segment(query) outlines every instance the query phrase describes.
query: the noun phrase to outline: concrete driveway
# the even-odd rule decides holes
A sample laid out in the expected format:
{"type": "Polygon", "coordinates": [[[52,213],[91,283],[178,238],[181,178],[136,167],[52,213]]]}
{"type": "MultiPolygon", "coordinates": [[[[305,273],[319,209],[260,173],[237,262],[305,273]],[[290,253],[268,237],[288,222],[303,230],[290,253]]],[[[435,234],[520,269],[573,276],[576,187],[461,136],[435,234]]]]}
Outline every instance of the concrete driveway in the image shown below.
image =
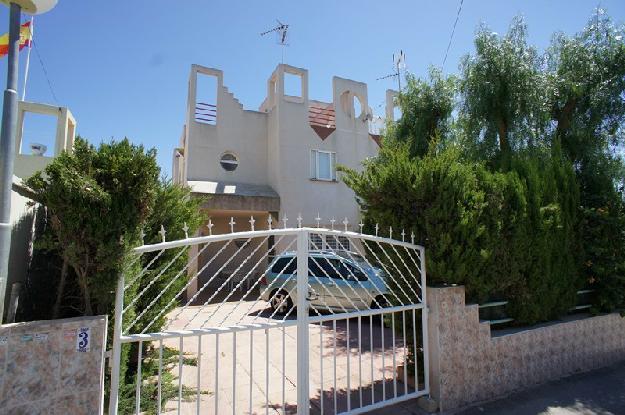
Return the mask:
{"type": "MultiPolygon", "coordinates": [[[[295,326],[240,332],[235,336],[231,333],[220,334],[217,346],[217,335],[206,335],[202,337],[199,377],[200,391],[200,413],[205,414],[296,414],[297,388],[297,331],[295,326]]],[[[311,414],[320,413],[322,406],[327,414],[335,413],[335,391],[337,412],[345,411],[349,402],[352,408],[395,396],[413,391],[400,380],[392,380],[395,373],[393,355],[396,365],[403,364],[405,352],[402,336],[396,336],[394,344],[392,330],[375,321],[371,325],[368,317],[362,319],[359,332],[359,319],[337,321],[335,328],[331,322],[311,324],[309,340],[311,414]]],[[[175,310],[169,315],[177,318],[169,325],[170,330],[233,325],[239,321],[243,323],[281,321],[270,317],[266,302],[243,301],[188,308],[183,311],[175,310]]],[[[198,382],[198,367],[183,365],[182,376],[183,384],[196,390],[198,382]]],[[[197,337],[183,338],[182,349],[188,357],[197,357],[199,343],[197,337]]],[[[194,398],[180,406],[183,414],[195,414],[198,401],[194,398]]],[[[180,339],[169,339],[167,345],[177,349],[181,348],[180,339]]],[[[172,401],[167,404],[167,409],[177,409],[177,401],[172,401]]],[[[178,367],[172,372],[177,375],[178,367]]]]}

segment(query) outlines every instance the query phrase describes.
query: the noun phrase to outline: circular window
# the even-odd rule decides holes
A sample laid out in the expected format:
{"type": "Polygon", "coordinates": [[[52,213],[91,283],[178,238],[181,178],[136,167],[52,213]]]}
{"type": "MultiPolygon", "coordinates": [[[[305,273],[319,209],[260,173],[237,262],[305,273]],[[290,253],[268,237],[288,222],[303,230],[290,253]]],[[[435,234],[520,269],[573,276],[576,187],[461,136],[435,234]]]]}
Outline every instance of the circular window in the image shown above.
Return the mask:
{"type": "Polygon", "coordinates": [[[238,163],[239,163],[237,158],[234,154],[230,153],[226,153],[220,158],[220,163],[223,169],[227,171],[233,171],[238,167],[238,163]]]}

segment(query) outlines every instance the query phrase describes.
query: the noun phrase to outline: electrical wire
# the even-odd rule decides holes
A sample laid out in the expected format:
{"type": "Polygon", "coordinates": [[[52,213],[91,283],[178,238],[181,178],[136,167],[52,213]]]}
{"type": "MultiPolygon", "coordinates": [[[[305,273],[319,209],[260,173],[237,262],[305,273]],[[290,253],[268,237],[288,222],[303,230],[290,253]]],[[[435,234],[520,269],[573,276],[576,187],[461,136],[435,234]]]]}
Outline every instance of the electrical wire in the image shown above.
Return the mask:
{"type": "Polygon", "coordinates": [[[48,85],[53,98],[56,104],[59,105],[59,102],[55,93],[47,71],[38,49],[34,40],[31,40],[31,42],[35,51],[43,71],[48,85]]]}
{"type": "Polygon", "coordinates": [[[464,0],[460,0],[460,2],[456,17],[452,30],[449,42],[447,47],[442,65],[442,68],[444,68],[452,42],[456,28],[461,12],[464,0]]]}

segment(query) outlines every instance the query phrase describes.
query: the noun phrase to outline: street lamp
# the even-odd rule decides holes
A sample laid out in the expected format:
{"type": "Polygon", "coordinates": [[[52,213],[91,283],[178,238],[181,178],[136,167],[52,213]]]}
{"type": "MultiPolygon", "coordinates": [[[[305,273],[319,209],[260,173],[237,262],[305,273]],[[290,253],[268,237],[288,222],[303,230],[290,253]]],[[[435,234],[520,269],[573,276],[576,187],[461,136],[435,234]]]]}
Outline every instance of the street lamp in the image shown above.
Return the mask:
{"type": "Polygon", "coordinates": [[[15,155],[15,136],[17,120],[17,92],[18,70],[18,59],[20,31],[20,15],[22,11],[29,14],[39,14],[47,12],[56,5],[57,0],[0,0],[4,4],[10,8],[9,25],[9,42],[7,76],[7,85],[4,93],[0,140],[0,324],[3,320],[4,308],[4,301],[7,287],[9,258],[10,251],[12,226],[10,217],[13,168],[15,155]]]}

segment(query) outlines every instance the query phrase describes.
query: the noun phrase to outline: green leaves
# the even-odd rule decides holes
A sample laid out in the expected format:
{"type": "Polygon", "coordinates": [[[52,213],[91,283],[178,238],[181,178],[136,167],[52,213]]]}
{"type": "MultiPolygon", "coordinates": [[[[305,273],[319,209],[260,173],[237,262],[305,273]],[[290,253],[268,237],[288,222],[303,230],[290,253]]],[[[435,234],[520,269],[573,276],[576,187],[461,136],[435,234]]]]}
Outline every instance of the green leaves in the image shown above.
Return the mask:
{"type": "Polygon", "coordinates": [[[431,144],[441,137],[445,137],[449,134],[451,126],[451,117],[453,109],[457,82],[454,77],[444,77],[439,69],[431,67],[430,72],[430,78],[426,81],[419,79],[409,74],[407,78],[407,88],[401,92],[397,99],[399,105],[402,111],[402,116],[389,131],[386,138],[390,140],[395,140],[408,143],[411,156],[422,156],[426,154],[431,144]]]}
{"type": "Polygon", "coordinates": [[[462,59],[460,89],[462,96],[462,104],[460,108],[460,117],[465,130],[466,144],[474,157],[486,156],[487,160],[504,169],[509,169],[512,151],[540,142],[540,134],[545,120],[543,97],[544,78],[540,70],[540,60],[537,50],[527,44],[527,28],[521,17],[515,17],[506,35],[502,36],[492,32],[485,26],[480,27],[475,38],[476,55],[467,55],[462,59]]]}
{"type": "Polygon", "coordinates": [[[512,159],[512,171],[503,173],[489,170],[483,163],[467,161],[461,157],[461,147],[453,146],[421,158],[411,158],[408,145],[382,149],[382,156],[375,162],[370,162],[362,173],[348,170],[345,181],[356,193],[370,230],[375,223],[415,232],[417,242],[425,246],[429,282],[434,284],[445,283],[465,284],[469,301],[484,301],[494,298],[505,298],[511,300],[511,312],[518,322],[530,323],[553,318],[574,305],[576,291],[582,283],[577,270],[577,259],[573,254],[578,248],[576,224],[577,188],[572,167],[557,160],[532,154],[512,159]]]}
{"type": "Polygon", "coordinates": [[[625,146],[625,28],[614,25],[601,9],[596,12],[585,29],[571,37],[556,33],[549,48],[543,55],[527,43],[527,27],[521,18],[515,18],[506,34],[500,35],[481,25],[475,37],[475,52],[462,59],[460,79],[446,78],[433,69],[427,81],[408,76],[408,85],[398,98],[403,116],[385,131],[384,146],[378,158],[366,163],[363,173],[347,172],[345,181],[355,191],[367,222],[414,230],[420,242],[427,247],[430,281],[466,284],[468,295],[475,300],[503,296],[511,300],[509,312],[520,322],[533,322],[558,317],[575,304],[577,289],[589,286],[596,288],[595,309],[608,311],[625,305],[625,205],[625,168],[622,151],[625,146]]]}

